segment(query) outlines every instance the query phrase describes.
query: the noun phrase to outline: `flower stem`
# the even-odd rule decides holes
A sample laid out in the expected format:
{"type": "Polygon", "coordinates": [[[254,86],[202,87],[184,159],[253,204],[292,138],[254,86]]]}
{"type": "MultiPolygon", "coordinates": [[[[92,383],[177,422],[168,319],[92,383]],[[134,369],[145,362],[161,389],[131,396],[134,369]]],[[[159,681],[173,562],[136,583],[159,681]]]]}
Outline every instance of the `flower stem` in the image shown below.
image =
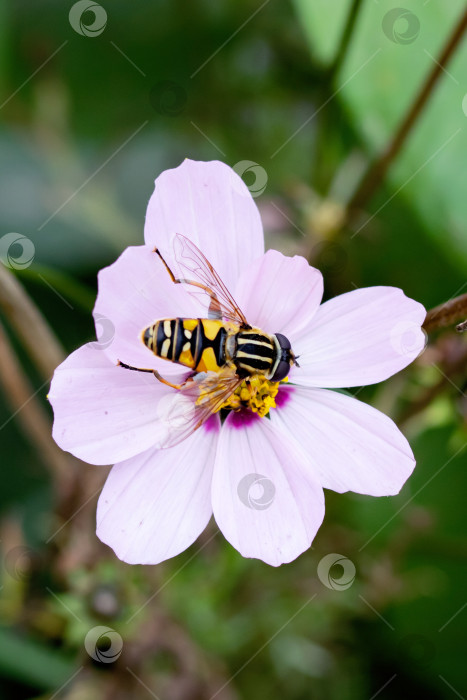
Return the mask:
{"type": "Polygon", "coordinates": [[[16,417],[26,436],[34,447],[36,448],[46,467],[50,469],[55,478],[60,491],[69,483],[72,473],[68,463],[68,456],[51,440],[51,424],[48,414],[36,396],[40,393],[34,390],[29,380],[24,373],[4,329],[0,323],[0,381],[13,413],[10,419],[16,417]]]}
{"type": "MultiPolygon", "coordinates": [[[[70,495],[77,491],[76,484],[80,472],[78,460],[62,451],[51,438],[52,426],[46,411],[37,398],[38,391],[34,390],[18,361],[14,350],[2,326],[0,324],[0,379],[15,416],[29,440],[53,475],[58,513],[68,515],[69,509],[70,495]]],[[[16,277],[2,264],[0,264],[0,309],[25,347],[41,376],[45,379],[44,386],[50,382],[55,369],[63,360],[65,356],[64,350],[42,314],[16,277]]]]}
{"type": "Polygon", "coordinates": [[[467,28],[467,8],[458,22],[426,79],[409,109],[383,153],[371,164],[352,197],[349,203],[348,208],[350,214],[362,209],[369,202],[384,179],[390,166],[399,153],[433,91],[437,82],[443,73],[448,62],[452,56],[467,28]]]}
{"type": "MultiPolygon", "coordinates": [[[[423,326],[424,330],[429,333],[453,325],[462,319],[467,319],[467,294],[463,294],[435,307],[428,311],[423,326]]],[[[467,329],[467,323],[465,321],[457,326],[457,330],[461,332],[467,329]]]]}
{"type": "Polygon", "coordinates": [[[54,370],[63,360],[65,356],[63,348],[41,313],[18,280],[4,265],[0,263],[0,308],[24,345],[44,379],[51,379],[54,370]]]}

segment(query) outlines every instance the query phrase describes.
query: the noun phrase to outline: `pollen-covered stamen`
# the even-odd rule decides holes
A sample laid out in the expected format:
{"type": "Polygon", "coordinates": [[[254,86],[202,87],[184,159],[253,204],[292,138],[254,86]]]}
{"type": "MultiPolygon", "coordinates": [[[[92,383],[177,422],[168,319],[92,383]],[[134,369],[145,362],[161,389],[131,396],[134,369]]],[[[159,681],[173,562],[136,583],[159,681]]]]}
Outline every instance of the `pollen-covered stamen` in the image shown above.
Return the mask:
{"type": "Polygon", "coordinates": [[[257,375],[246,378],[224,404],[219,408],[237,411],[248,409],[262,417],[266,416],[271,408],[276,408],[275,398],[281,382],[272,382],[264,378],[264,376],[257,375]]]}

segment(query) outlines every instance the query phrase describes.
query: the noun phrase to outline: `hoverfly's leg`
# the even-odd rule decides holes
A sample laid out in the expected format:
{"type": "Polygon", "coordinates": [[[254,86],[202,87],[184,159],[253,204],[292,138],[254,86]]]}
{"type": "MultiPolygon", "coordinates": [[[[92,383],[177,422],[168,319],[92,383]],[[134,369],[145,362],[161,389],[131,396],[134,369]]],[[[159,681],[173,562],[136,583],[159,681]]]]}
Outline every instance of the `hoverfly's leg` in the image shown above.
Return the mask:
{"type": "Polygon", "coordinates": [[[128,365],[118,360],[117,365],[126,369],[133,371],[144,372],[149,373],[153,373],[152,369],[139,368],[132,366],[128,365]]]}
{"type": "Polygon", "coordinates": [[[174,384],[165,379],[160,375],[158,371],[154,370],[153,369],[153,373],[156,378],[162,383],[177,390],[181,390],[187,383],[188,380],[184,382],[181,384],[174,384]]]}
{"type": "Polygon", "coordinates": [[[163,378],[161,376],[157,370],[139,368],[128,365],[118,360],[118,366],[122,367],[129,370],[134,371],[149,373],[153,374],[159,381],[166,385],[178,390],[182,389],[185,386],[186,382],[184,382],[181,384],[174,384],[163,378]]]}
{"type": "Polygon", "coordinates": [[[159,257],[164,265],[173,283],[178,284],[185,284],[197,287],[201,289],[212,298],[210,304],[208,311],[208,318],[213,319],[222,319],[222,314],[220,304],[214,291],[207,286],[192,280],[182,278],[180,279],[176,278],[158,248],[155,248],[154,251],[159,257]]]}

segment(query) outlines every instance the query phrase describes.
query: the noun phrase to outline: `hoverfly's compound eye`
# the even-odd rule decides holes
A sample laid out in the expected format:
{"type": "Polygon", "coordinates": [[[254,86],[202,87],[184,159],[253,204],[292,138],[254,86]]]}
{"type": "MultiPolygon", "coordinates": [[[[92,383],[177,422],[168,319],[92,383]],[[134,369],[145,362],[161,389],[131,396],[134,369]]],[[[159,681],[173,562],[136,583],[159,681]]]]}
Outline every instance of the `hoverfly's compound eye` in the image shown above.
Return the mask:
{"type": "Polygon", "coordinates": [[[280,360],[279,364],[278,364],[275,372],[270,381],[274,382],[278,382],[283,380],[288,374],[290,370],[290,361],[284,360],[280,360]]]}
{"type": "Polygon", "coordinates": [[[277,333],[275,335],[277,339],[282,350],[283,351],[287,350],[291,350],[291,344],[289,340],[283,334],[277,333]]]}
{"type": "Polygon", "coordinates": [[[291,342],[283,334],[277,333],[275,335],[281,349],[281,356],[273,376],[271,377],[271,381],[276,382],[281,381],[288,375],[293,359],[293,355],[291,351],[291,342]]]}

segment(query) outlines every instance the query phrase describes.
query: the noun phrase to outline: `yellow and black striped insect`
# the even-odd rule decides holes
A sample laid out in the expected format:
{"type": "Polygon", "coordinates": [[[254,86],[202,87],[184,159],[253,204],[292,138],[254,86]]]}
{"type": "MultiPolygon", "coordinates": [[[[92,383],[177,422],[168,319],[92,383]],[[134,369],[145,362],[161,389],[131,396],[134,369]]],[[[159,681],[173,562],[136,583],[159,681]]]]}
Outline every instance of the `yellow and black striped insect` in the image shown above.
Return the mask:
{"type": "Polygon", "coordinates": [[[155,370],[138,369],[120,362],[121,366],[127,369],[152,372],[162,382],[182,392],[184,397],[190,398],[190,402],[183,402],[186,416],[177,411],[173,434],[164,446],[175,444],[199,427],[207,418],[218,410],[244,381],[250,392],[255,391],[252,379],[260,377],[273,383],[282,381],[288,374],[292,365],[297,363],[289,341],[282,333],[269,334],[250,325],[215,270],[194,243],[177,233],[176,240],[180,249],[175,258],[183,273],[187,272],[191,278],[176,278],[159,251],[155,249],[174,283],[182,283],[198,289],[210,297],[208,318],[176,318],[156,320],[141,331],[141,341],[156,357],[188,367],[192,372],[185,382],[177,385],[166,380],[155,370]]]}
{"type": "Polygon", "coordinates": [[[290,367],[291,350],[287,339],[282,334],[269,335],[258,329],[246,326],[240,326],[221,320],[193,318],[160,319],[143,331],[142,338],[143,342],[156,356],[185,366],[198,373],[211,371],[218,372],[226,366],[234,367],[238,377],[243,379],[254,374],[262,374],[272,381],[280,381],[288,374],[290,367]]]}

